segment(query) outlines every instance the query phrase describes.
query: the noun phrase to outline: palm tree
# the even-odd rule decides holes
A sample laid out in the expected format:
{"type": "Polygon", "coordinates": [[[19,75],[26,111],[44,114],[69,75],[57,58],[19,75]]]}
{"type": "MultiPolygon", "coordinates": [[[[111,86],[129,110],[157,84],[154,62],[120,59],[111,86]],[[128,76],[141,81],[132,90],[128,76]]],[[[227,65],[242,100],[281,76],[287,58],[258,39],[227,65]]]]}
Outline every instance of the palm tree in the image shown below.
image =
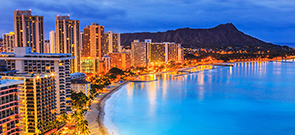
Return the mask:
{"type": "Polygon", "coordinates": [[[68,115],[64,114],[62,114],[60,118],[60,121],[63,123],[67,123],[68,119],[68,115]]]}
{"type": "Polygon", "coordinates": [[[53,122],[51,121],[49,121],[46,127],[46,129],[52,130],[53,128],[53,122]]]}
{"type": "Polygon", "coordinates": [[[88,126],[88,121],[86,120],[82,120],[77,123],[77,128],[80,129],[81,133],[82,134],[86,135],[90,134],[90,130],[88,126]]]}
{"type": "Polygon", "coordinates": [[[56,119],[53,123],[54,127],[58,129],[61,123],[57,120],[56,119]]]}
{"type": "Polygon", "coordinates": [[[44,130],[45,124],[43,120],[41,119],[42,120],[38,121],[38,129],[40,133],[41,131],[41,135],[45,134],[44,133],[44,130]]]}

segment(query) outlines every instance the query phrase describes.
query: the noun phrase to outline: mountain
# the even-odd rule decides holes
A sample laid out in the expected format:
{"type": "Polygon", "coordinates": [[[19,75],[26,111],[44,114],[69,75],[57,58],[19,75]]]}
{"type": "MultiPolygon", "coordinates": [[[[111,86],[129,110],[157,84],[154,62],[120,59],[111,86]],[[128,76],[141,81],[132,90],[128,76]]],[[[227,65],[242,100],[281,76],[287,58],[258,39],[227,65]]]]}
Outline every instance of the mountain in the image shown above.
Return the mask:
{"type": "Polygon", "coordinates": [[[169,30],[165,32],[149,33],[151,32],[133,33],[125,33],[121,34],[121,43],[124,45],[130,45],[134,39],[138,39],[142,41],[145,39],[152,39],[153,42],[174,42],[182,44],[182,46],[186,47],[197,48],[219,48],[231,46],[232,47],[245,47],[250,48],[254,47],[271,48],[276,48],[280,46],[269,43],[260,40],[245,34],[237,29],[231,22],[226,24],[221,24],[213,28],[205,29],[199,29],[183,28],[175,30],[169,30]]]}

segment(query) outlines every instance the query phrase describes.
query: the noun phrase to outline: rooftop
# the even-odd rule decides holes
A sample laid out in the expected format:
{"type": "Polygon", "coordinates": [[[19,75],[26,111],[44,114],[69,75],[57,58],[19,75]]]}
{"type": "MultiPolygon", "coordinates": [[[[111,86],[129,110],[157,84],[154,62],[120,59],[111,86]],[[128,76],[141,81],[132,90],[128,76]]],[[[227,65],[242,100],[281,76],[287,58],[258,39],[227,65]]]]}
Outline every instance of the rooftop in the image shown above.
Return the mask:
{"type": "Polygon", "coordinates": [[[89,84],[91,83],[85,80],[71,80],[71,84],[89,84]]]}
{"type": "Polygon", "coordinates": [[[2,79],[4,80],[0,80],[0,86],[1,88],[4,87],[8,86],[13,85],[23,84],[25,82],[23,80],[19,80],[9,79],[2,79]]]}

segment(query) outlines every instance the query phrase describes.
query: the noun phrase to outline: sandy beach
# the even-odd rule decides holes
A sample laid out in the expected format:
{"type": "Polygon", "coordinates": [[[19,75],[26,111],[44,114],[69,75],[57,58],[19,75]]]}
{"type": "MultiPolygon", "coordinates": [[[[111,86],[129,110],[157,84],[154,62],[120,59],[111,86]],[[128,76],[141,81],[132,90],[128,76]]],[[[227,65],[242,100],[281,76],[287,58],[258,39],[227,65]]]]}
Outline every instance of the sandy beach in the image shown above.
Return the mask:
{"type": "Polygon", "coordinates": [[[128,83],[129,82],[125,82],[120,84],[119,83],[111,84],[112,88],[106,93],[101,94],[95,97],[95,98],[91,105],[90,110],[85,114],[85,118],[88,122],[89,128],[91,133],[89,134],[94,135],[109,135],[109,134],[106,127],[105,127],[103,122],[104,120],[104,114],[105,116],[104,108],[106,100],[110,98],[112,94],[119,90],[121,87],[128,83]]]}

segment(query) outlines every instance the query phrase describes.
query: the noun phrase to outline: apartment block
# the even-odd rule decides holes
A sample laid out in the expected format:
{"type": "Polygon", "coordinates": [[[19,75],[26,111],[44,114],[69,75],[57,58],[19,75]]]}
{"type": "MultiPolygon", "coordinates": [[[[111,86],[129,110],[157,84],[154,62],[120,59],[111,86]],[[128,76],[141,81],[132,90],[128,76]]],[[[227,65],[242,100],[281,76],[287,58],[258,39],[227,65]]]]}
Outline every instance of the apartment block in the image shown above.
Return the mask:
{"type": "Polygon", "coordinates": [[[9,135],[13,134],[18,135],[22,132],[21,127],[22,129],[22,125],[20,124],[20,120],[24,118],[21,117],[20,109],[19,109],[22,104],[20,103],[19,96],[20,92],[19,89],[19,85],[25,84],[24,83],[24,81],[20,80],[7,79],[4,79],[0,80],[0,134],[3,135],[9,135]]]}
{"type": "Polygon", "coordinates": [[[71,100],[70,98],[71,94],[70,79],[71,81],[70,74],[70,60],[74,59],[75,58],[70,55],[72,54],[61,54],[53,53],[49,54],[39,53],[34,53],[32,52],[30,47],[18,47],[14,48],[14,53],[0,53],[0,60],[5,60],[8,70],[17,70],[22,73],[48,74],[54,74],[56,80],[55,84],[56,92],[56,100],[57,108],[56,113],[59,114],[63,113],[67,111],[71,111],[71,100]]]}

